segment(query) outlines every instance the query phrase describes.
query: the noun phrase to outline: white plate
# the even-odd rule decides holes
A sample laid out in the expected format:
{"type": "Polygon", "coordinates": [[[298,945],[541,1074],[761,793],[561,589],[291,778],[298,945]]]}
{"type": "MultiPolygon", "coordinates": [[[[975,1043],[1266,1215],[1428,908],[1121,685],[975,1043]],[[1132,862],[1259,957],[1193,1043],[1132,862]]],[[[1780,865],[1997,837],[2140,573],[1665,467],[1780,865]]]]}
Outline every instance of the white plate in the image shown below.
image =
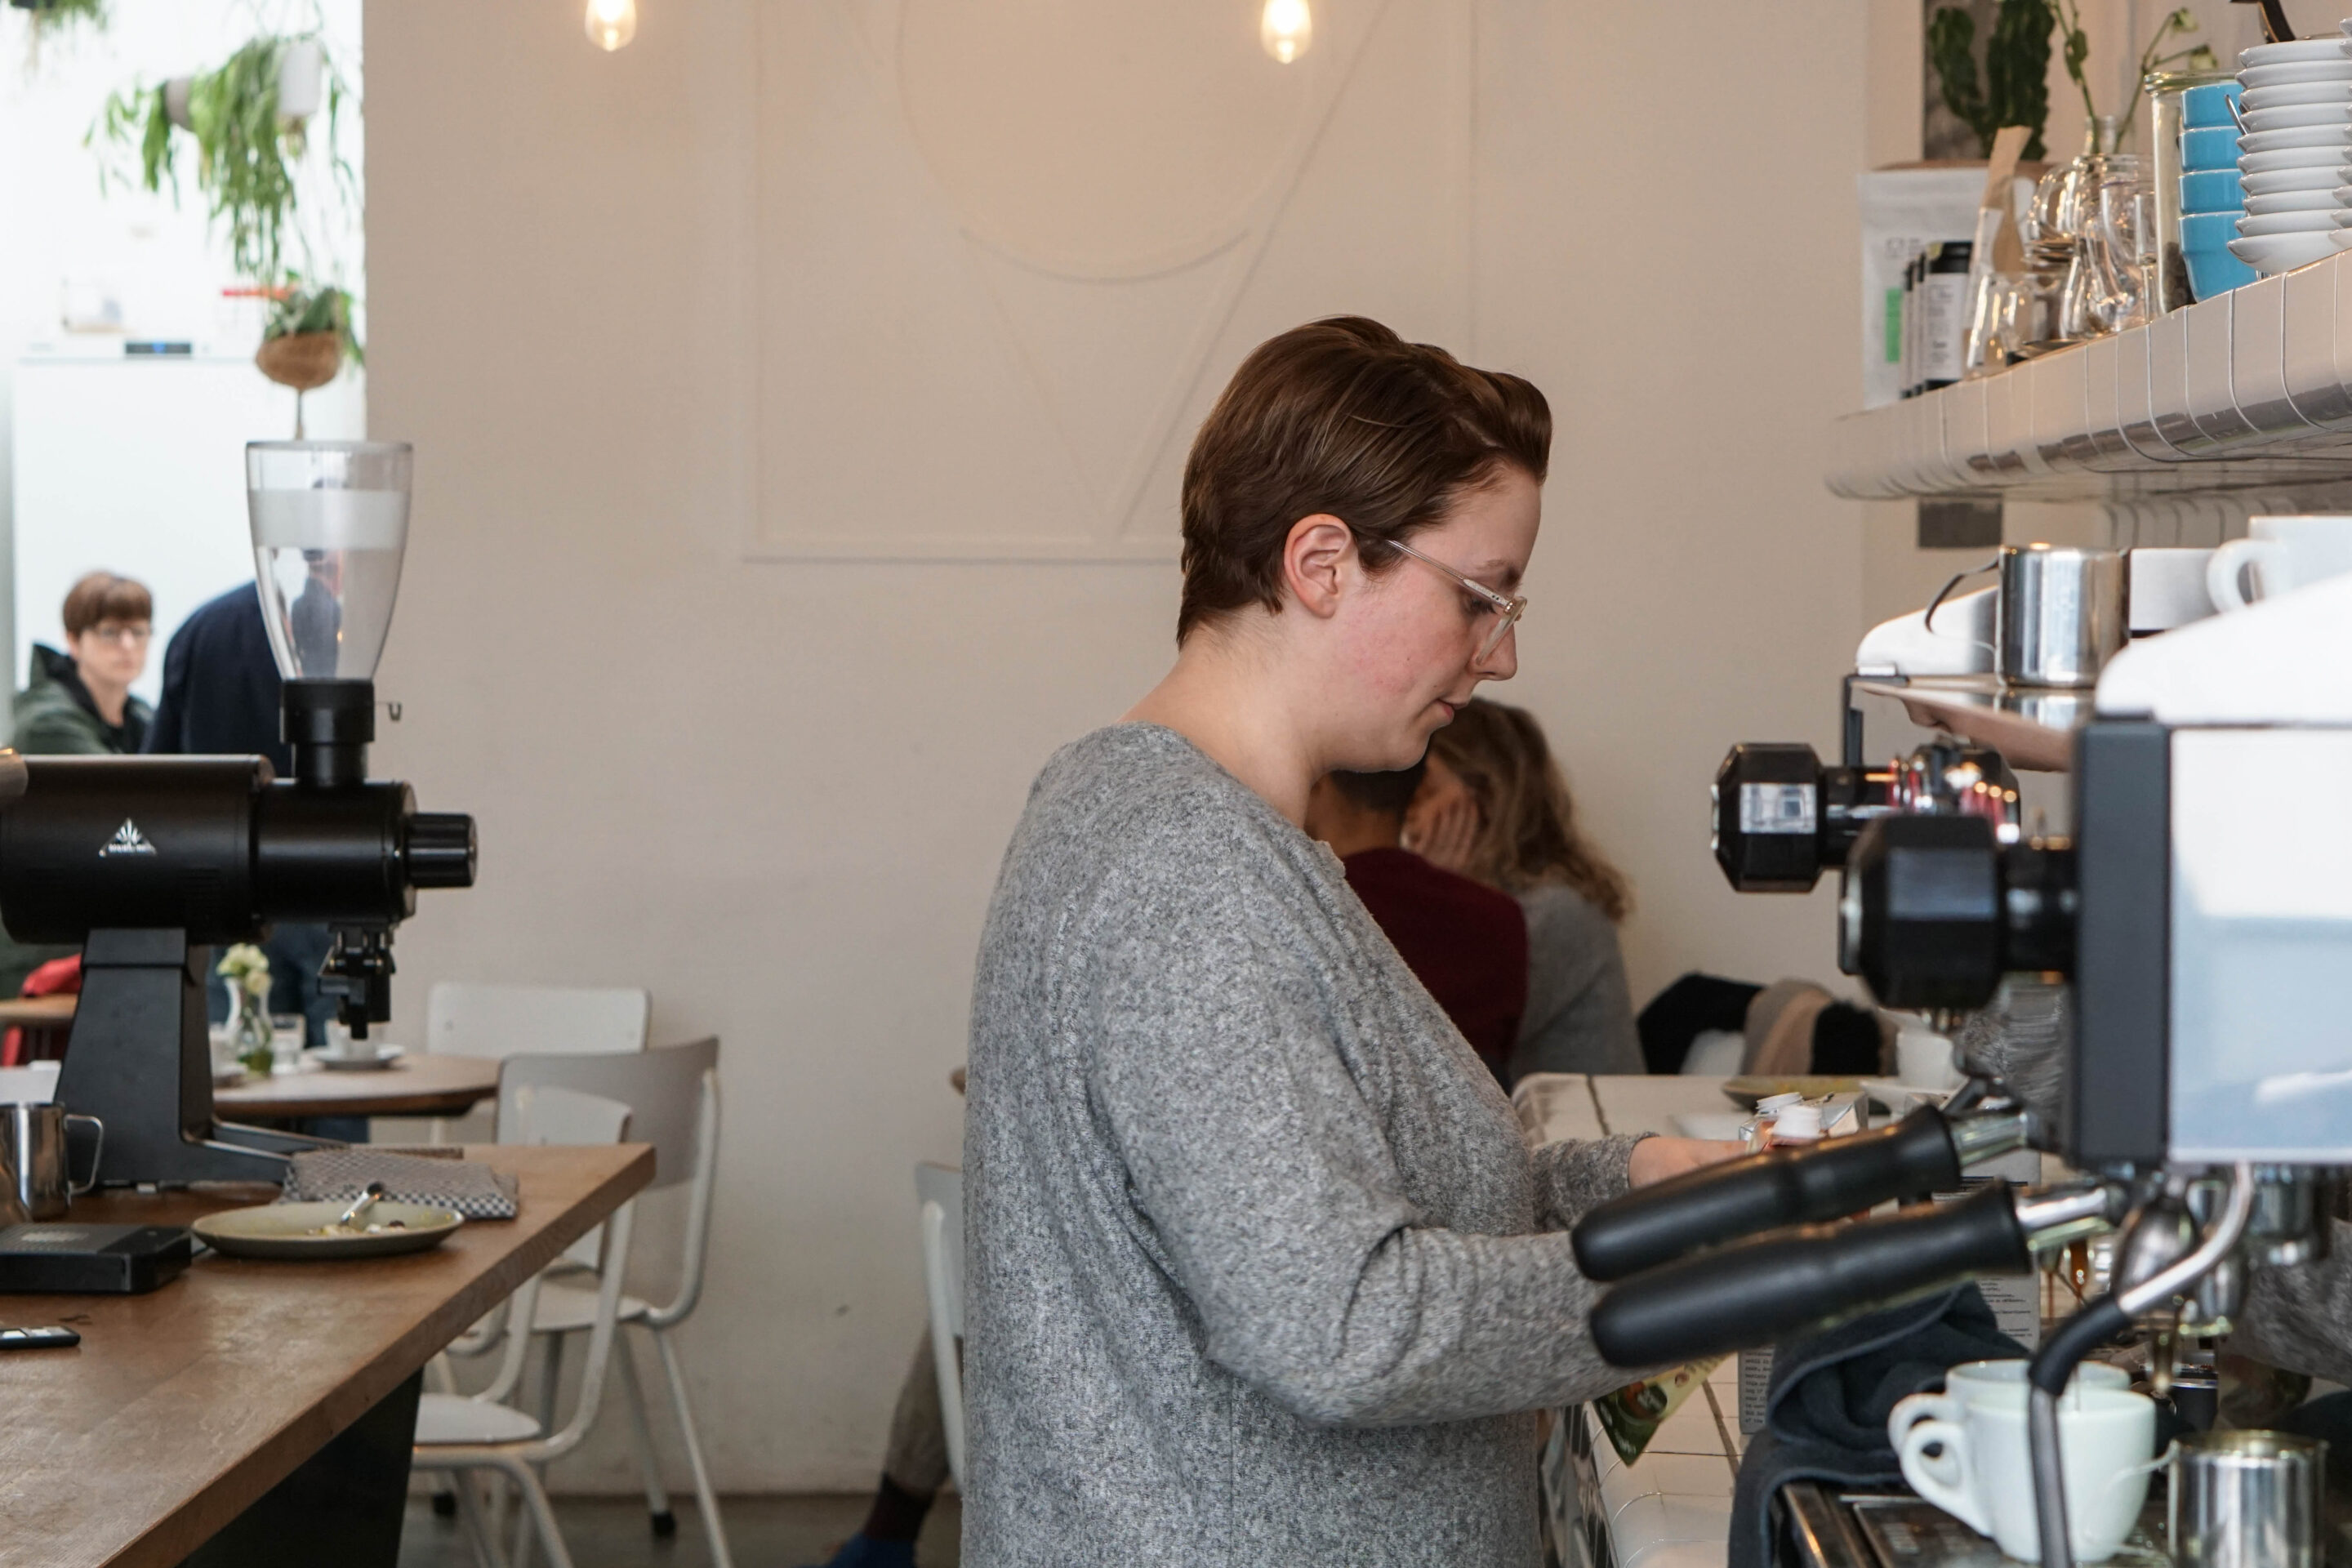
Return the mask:
{"type": "Polygon", "coordinates": [[[2281,152],[2242,153],[2239,161],[2242,178],[2293,169],[2341,169],[2352,160],[2342,146],[2319,148],[2297,148],[2281,152]]]}
{"type": "Polygon", "coordinates": [[[2336,231],[2241,237],[2228,243],[2230,252],[2264,276],[2282,273],[2327,258],[2337,251],[2336,231]]]}
{"type": "Polygon", "coordinates": [[[2245,201],[2245,211],[2249,216],[2265,216],[2295,212],[2331,212],[2345,205],[2333,189],[2310,189],[2267,195],[2249,195],[2245,201]]]}
{"type": "Polygon", "coordinates": [[[379,1070],[392,1067],[404,1055],[404,1047],[387,1044],[378,1047],[373,1055],[342,1058],[324,1050],[315,1053],[315,1058],[324,1069],[333,1071],[358,1071],[379,1070]]]}
{"type": "Polygon", "coordinates": [[[2288,212],[2266,216],[2250,216],[2240,220],[2237,226],[2239,235],[2242,237],[2332,231],[2336,226],[2335,212],[2331,209],[2324,211],[2288,212]]]}
{"type": "Polygon", "coordinates": [[[215,1251],[230,1256],[320,1260],[387,1256],[425,1250],[438,1246],[464,1224],[462,1215],[444,1207],[381,1201],[362,1216],[363,1226],[397,1226],[401,1228],[314,1234],[337,1219],[351,1205],[345,1201],[284,1203],[217,1212],[194,1220],[190,1228],[215,1251]]]}
{"type": "Polygon", "coordinates": [[[2285,129],[2251,133],[2237,138],[2242,157],[2291,150],[2330,149],[2341,152],[2352,147],[2352,121],[2340,124],[2285,129]]]}
{"type": "Polygon", "coordinates": [[[2273,65],[2321,63],[2346,58],[2344,51],[2345,39],[2315,38],[2259,45],[2242,50],[2239,58],[2242,68],[2258,68],[2273,65]]]}
{"type": "Polygon", "coordinates": [[[2241,183],[2244,195],[2249,198],[2285,194],[2328,190],[2342,181],[2340,169],[2333,170],[2324,164],[2312,167],[2287,169],[2263,174],[2242,175],[2241,183]]]}
{"type": "Polygon", "coordinates": [[[2276,106],[2257,110],[2248,110],[2242,116],[2244,132],[2255,133],[2276,130],[2334,125],[2352,121],[2352,99],[2334,102],[2276,106]]]}
{"type": "Polygon", "coordinates": [[[2352,77],[2341,79],[2317,82],[2288,83],[2246,90],[2242,95],[2242,109],[2248,113],[2285,106],[2352,102],[2352,77]]]}
{"type": "Polygon", "coordinates": [[[2246,90],[2253,90],[2280,86],[2352,80],[2352,55],[2341,60],[2257,67],[2241,72],[2240,80],[2246,90]]]}

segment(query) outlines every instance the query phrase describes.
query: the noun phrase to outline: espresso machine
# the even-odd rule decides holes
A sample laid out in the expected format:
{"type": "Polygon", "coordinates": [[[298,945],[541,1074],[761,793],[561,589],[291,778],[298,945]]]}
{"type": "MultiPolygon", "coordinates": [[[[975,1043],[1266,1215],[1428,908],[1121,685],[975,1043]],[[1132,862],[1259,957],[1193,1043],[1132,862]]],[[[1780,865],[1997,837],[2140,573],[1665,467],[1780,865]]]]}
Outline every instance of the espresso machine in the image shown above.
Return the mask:
{"type": "MultiPolygon", "coordinates": [[[[1632,1368],[1719,1354],[1982,1275],[2021,1272],[2065,1242],[2116,1230],[2111,1288],[2048,1335],[2032,1364],[2029,1425],[2043,1564],[2070,1568],[2055,1399],[2087,1352],[2138,1323],[2191,1335],[2226,1332],[2254,1266],[2314,1264],[2328,1247],[2333,1179],[2352,1152],[2352,815],[2341,804],[2352,767],[2352,578],[2336,578],[2135,644],[2109,662],[2073,748],[2074,837],[2032,838],[1992,812],[1886,798],[1843,847],[1840,961],[1887,1006],[1931,1010],[1948,1025],[1992,1001],[2008,976],[2063,981],[2074,1005],[2072,1038],[2059,1042],[2052,1094],[2030,1100],[1982,1070],[1943,1110],[1921,1110],[1893,1128],[1697,1171],[1595,1209],[1574,1237],[1585,1272],[1612,1286],[1592,1314],[1595,1342],[1609,1361],[1632,1368]],[[1957,1202],[1904,1207],[1882,1218],[1839,1218],[1956,1186],[1962,1167],[2019,1142],[2060,1155],[2077,1175],[2038,1190],[1991,1183],[1957,1202]]],[[[1822,824],[1855,818],[1846,783],[1822,770],[1811,854],[1827,863],[1822,824]]],[[[1724,829],[1738,805],[1719,783],[1717,851],[1736,882],[1759,861],[1724,829]]],[[[1736,751],[1725,779],[1781,790],[1801,784],[1794,758],[1764,777],[1736,751]]]]}
{"type": "Polygon", "coordinates": [[[105,1125],[100,1179],[109,1184],[281,1180],[287,1156],[316,1141],[215,1119],[205,991],[215,944],[257,940],[277,920],[326,923],[334,939],[320,981],[356,1037],[389,1018],[392,931],[415,911],[418,889],[470,887],[476,872],[475,826],[469,816],[420,812],[408,784],[366,778],[375,706],[373,679],[396,596],[406,539],[412,452],[405,444],[256,443],[246,451],[250,516],[262,610],[283,682],[282,730],[294,752],[294,778],[279,780],[264,757],[28,757],[0,752],[0,919],[19,942],[81,943],[84,983],[57,1090],[61,1103],[105,1125]]]}

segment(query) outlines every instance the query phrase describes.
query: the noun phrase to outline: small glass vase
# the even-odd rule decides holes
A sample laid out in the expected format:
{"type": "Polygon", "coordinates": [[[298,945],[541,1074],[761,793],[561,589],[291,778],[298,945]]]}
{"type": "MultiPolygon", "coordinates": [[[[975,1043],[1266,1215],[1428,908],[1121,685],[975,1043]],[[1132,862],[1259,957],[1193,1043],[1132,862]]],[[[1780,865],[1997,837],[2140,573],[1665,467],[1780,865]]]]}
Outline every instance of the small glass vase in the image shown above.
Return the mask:
{"type": "Polygon", "coordinates": [[[263,1000],[239,989],[238,1012],[233,1023],[233,1039],[237,1061],[250,1072],[266,1078],[274,1069],[273,1026],[263,1000]]]}

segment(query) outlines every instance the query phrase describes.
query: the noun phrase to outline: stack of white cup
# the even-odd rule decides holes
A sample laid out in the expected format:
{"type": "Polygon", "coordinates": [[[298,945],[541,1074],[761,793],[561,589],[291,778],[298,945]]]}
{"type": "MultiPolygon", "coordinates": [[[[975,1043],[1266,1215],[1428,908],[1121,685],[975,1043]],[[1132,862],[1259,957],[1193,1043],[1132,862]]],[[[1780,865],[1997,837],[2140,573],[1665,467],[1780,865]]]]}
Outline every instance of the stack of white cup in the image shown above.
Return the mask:
{"type": "Polygon", "coordinates": [[[2336,249],[2345,164],[2352,162],[2352,59],[2341,37],[2299,40],[2258,46],[2242,52],[2240,110],[2243,134],[2239,138],[2241,180],[2247,184],[2246,215],[2237,226],[2240,237],[2228,245],[2231,252],[2263,274],[2283,272],[2331,257],[2336,249]]]}

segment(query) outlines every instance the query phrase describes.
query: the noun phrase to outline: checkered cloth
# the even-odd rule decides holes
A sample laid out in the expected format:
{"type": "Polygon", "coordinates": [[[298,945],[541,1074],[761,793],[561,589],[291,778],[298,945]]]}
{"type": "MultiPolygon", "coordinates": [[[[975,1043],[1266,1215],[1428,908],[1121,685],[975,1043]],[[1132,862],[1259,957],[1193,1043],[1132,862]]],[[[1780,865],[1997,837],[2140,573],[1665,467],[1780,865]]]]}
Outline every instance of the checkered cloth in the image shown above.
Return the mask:
{"type": "Polygon", "coordinates": [[[387,1200],[445,1207],[471,1219],[512,1219],[519,1214],[519,1181],[514,1175],[456,1157],[457,1151],[400,1151],[361,1146],[301,1152],[291,1156],[281,1201],[353,1201],[373,1183],[382,1183],[387,1200]]]}

